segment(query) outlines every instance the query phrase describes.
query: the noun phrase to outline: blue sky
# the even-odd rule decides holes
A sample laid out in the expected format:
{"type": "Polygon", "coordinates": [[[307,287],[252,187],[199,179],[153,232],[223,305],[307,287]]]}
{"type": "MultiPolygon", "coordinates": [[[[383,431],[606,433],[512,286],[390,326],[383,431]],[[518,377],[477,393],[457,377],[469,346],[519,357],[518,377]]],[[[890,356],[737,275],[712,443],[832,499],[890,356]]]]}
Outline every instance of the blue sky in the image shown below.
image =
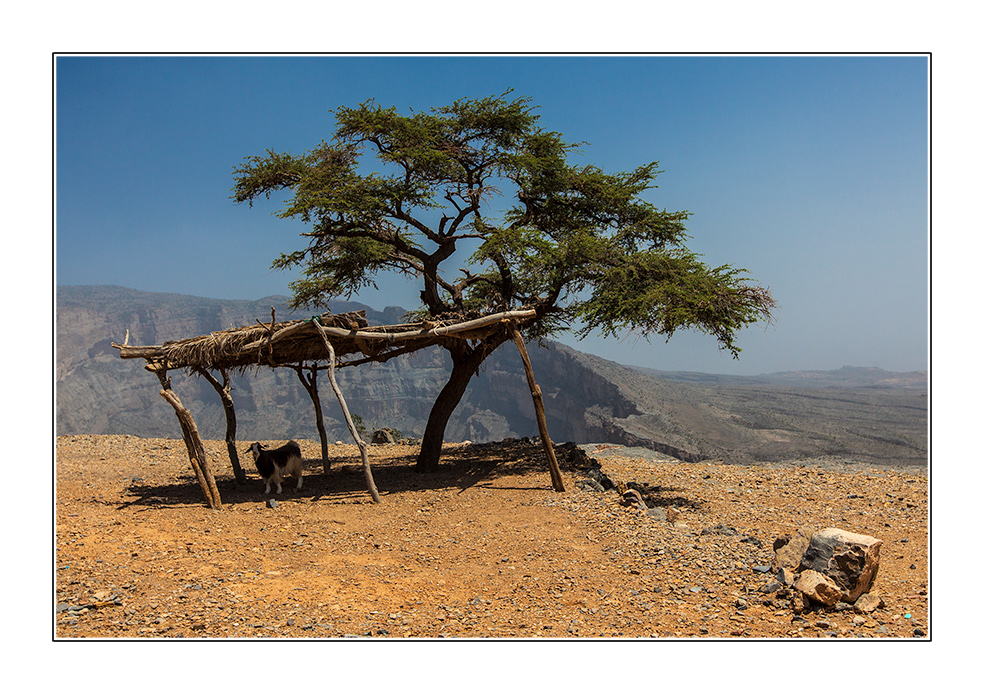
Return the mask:
{"type": "MultiPolygon", "coordinates": [[[[741,334],[742,359],[735,361],[707,335],[680,332],[670,340],[561,340],[619,362],[661,369],[745,374],[858,365],[904,371],[928,368],[928,60],[921,56],[634,56],[313,57],[60,56],[56,62],[56,276],[58,284],[115,284],[139,289],[245,300],[286,293],[293,275],[270,270],[270,262],[281,253],[302,247],[302,225],[273,217],[277,205],[238,206],[229,199],[233,166],[268,149],[300,153],[331,137],[334,123],[330,110],[371,99],[403,111],[428,109],[461,98],[498,94],[510,88],[538,103],[541,126],[587,144],[582,160],[615,172],[658,160],[663,172],[647,198],[660,208],[691,211],[689,245],[711,264],[733,263],[770,288],[781,306],[775,326],[753,326],[741,334]]],[[[395,280],[357,298],[375,307],[409,304],[407,286],[395,280]]]]}

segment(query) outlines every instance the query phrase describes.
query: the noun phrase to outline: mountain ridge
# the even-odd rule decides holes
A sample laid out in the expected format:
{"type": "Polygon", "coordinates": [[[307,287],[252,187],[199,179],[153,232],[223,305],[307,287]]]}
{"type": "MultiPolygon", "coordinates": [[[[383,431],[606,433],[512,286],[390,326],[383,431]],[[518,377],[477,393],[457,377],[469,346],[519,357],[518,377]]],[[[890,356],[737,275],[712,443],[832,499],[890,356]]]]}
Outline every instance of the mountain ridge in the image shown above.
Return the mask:
{"type": "MultiPolygon", "coordinates": [[[[556,343],[529,346],[537,380],[543,392],[551,437],[558,441],[607,442],[650,447],[684,460],[719,459],[736,463],[837,455],[870,462],[925,464],[927,456],[926,378],[865,367],[847,367],[831,372],[790,372],[752,377],[658,371],[627,366],[556,343]]],[[[154,381],[134,362],[121,360],[109,343],[121,341],[129,329],[131,344],[156,344],[269,319],[271,306],[280,321],[309,315],[287,308],[288,297],[274,295],[254,300],[225,300],[170,293],[146,292],[110,285],[61,285],[56,293],[56,428],[58,433],[128,433],[143,436],[175,436],[177,426],[154,381]]],[[[340,371],[339,380],[350,406],[371,427],[389,426],[412,436],[421,435],[431,402],[444,384],[451,365],[444,350],[435,348],[380,364],[340,371]]],[[[536,435],[535,419],[519,354],[505,346],[490,357],[472,383],[448,427],[448,440],[484,441],[536,435]]],[[[233,379],[240,440],[316,437],[311,403],[291,369],[264,369],[233,379]]],[[[217,395],[203,379],[174,373],[175,387],[206,437],[222,438],[225,419],[217,395]]],[[[389,306],[380,311],[359,302],[331,302],[331,311],[366,310],[370,325],[401,322],[405,309],[389,306]]],[[[326,424],[332,438],[348,437],[337,404],[322,392],[326,424]]]]}
{"type": "Polygon", "coordinates": [[[926,388],[928,383],[928,371],[893,372],[876,367],[863,367],[847,365],[831,370],[800,370],[772,372],[750,376],[728,375],[686,371],[672,372],[631,365],[627,365],[629,368],[675,381],[710,384],[745,384],[762,383],[793,385],[805,388],[847,387],[854,388],[926,388]]]}

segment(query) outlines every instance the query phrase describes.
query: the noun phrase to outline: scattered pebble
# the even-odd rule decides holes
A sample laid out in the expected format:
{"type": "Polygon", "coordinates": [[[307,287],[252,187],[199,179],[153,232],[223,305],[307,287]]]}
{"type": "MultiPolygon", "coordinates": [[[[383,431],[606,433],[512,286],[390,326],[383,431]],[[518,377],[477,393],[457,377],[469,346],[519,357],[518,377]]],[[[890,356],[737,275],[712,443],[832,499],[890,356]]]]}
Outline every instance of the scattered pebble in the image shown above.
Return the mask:
{"type": "Polygon", "coordinates": [[[679,463],[657,453],[646,458],[619,455],[614,445],[600,467],[611,486],[578,483],[587,478],[558,445],[567,492],[553,493],[540,447],[523,441],[448,447],[440,473],[422,476],[413,471],[414,447],[396,444],[373,448],[373,473],[384,503],[372,505],[364,488],[355,445],[331,446],[332,473],[322,475],[319,442],[301,441],[306,464],[303,491],[286,484],[277,513],[263,515],[263,484],[252,469],[246,485],[235,484],[222,441],[206,441],[206,452],[215,459],[224,509],[214,514],[205,507],[181,440],[110,436],[71,436],[57,438],[56,634],[58,638],[256,638],[267,637],[340,638],[922,638],[926,636],[928,588],[927,563],[926,477],[902,471],[789,463],[760,466],[679,463]],[[886,604],[869,616],[851,615],[851,606],[793,611],[794,590],[774,579],[772,541],[803,526],[843,528],[886,540],[876,585],[886,604]],[[624,505],[615,484],[634,484],[647,509],[624,505]]]}

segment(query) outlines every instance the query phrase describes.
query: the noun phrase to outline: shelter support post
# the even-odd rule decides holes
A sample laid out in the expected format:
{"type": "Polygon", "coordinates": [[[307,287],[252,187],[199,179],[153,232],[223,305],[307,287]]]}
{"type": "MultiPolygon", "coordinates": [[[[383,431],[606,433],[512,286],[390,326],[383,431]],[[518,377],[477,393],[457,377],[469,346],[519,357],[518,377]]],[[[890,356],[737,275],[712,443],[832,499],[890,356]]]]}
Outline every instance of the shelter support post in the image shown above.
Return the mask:
{"type": "Polygon", "coordinates": [[[206,500],[209,507],[215,510],[221,510],[222,502],[196,425],[189,410],[185,408],[171,386],[170,380],[163,368],[147,365],[158,377],[162,386],[161,395],[174,409],[182,429],[183,436],[188,452],[190,461],[206,500]]]}
{"type": "Polygon", "coordinates": [[[231,395],[231,383],[227,369],[221,369],[222,380],[221,384],[207,369],[196,369],[212,386],[220,397],[225,413],[227,427],[225,439],[229,456],[237,483],[242,484],[246,483],[247,479],[239,460],[236,444],[237,423],[234,404],[231,395]]]}
{"type": "Polygon", "coordinates": [[[564,485],[555,453],[548,433],[546,419],[541,390],[535,381],[531,363],[524,341],[515,324],[509,320],[508,325],[511,336],[519,351],[523,362],[533,402],[541,440],[548,462],[553,490],[560,492],[566,491],[564,485]]]}
{"type": "Polygon", "coordinates": [[[328,374],[330,383],[342,410],[348,428],[360,451],[367,486],[374,502],[381,503],[380,497],[374,482],[367,452],[367,446],[358,433],[336,379],[335,370],[336,355],[324,329],[315,318],[314,323],[320,333],[328,354],[328,374]]]}
{"type": "Polygon", "coordinates": [[[321,444],[323,471],[326,476],[330,473],[330,461],[328,455],[328,441],[323,419],[323,412],[317,385],[317,379],[318,367],[313,365],[309,369],[310,376],[305,376],[303,366],[294,367],[299,379],[312,401],[315,412],[316,426],[318,431],[321,444]]]}

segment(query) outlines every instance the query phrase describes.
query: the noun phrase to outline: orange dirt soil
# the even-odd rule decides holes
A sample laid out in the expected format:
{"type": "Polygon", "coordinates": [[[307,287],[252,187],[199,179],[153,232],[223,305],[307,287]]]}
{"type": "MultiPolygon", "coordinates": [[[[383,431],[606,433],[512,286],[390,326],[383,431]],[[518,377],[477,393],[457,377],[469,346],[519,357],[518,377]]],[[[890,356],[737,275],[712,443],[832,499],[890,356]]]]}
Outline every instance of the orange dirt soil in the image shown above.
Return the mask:
{"type": "Polygon", "coordinates": [[[717,639],[832,638],[928,638],[928,516],[926,471],[865,468],[821,461],[762,466],[681,463],[656,455],[647,459],[616,454],[600,459],[602,471],[615,482],[647,484],[651,501],[670,513],[667,520],[621,505],[619,492],[582,490],[575,483],[584,473],[561,461],[566,492],[553,492],[542,449],[526,441],[481,445],[446,444],[441,472],[422,476],[412,470],[416,448],[402,445],[370,446],[370,459],[383,504],[371,503],[355,445],[330,446],[331,473],[323,475],[318,442],[301,441],[306,473],[300,492],[289,478],[271,509],[244,442],[239,449],[249,483],[236,485],[223,442],[206,441],[224,505],[220,512],[206,508],[182,441],[124,436],[60,436],[56,453],[54,638],[435,638],[692,638],[717,639]],[[788,593],[760,590],[776,577],[762,570],[774,559],[773,540],[802,527],[836,527],[884,540],[875,586],[885,605],[869,614],[825,608],[794,615],[788,593]]]}

